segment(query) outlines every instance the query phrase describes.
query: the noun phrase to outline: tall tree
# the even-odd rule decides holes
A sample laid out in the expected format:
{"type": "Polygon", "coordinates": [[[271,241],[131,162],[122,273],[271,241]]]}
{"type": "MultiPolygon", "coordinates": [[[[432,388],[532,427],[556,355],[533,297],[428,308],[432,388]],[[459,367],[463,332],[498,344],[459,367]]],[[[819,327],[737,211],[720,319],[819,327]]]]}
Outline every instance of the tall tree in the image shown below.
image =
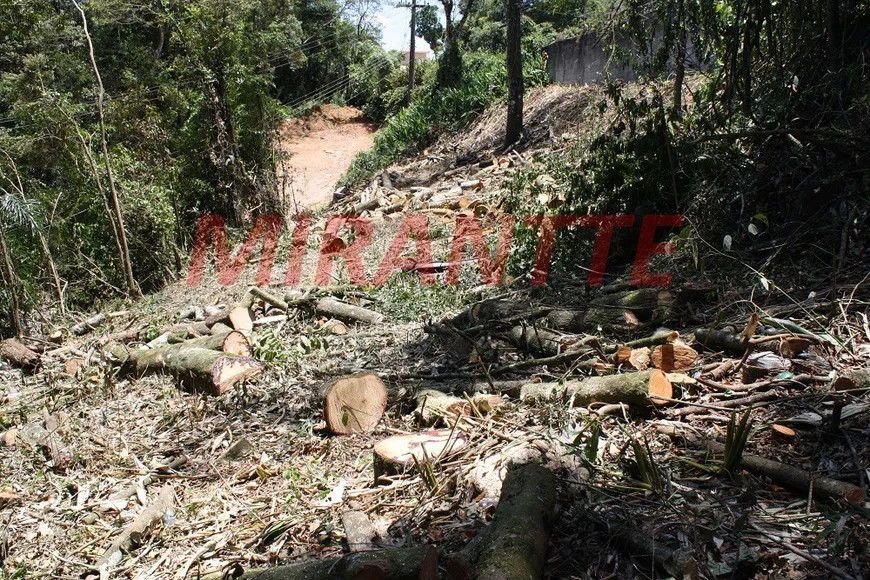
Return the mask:
{"type": "Polygon", "coordinates": [[[436,84],[441,88],[457,86],[462,76],[462,57],[460,43],[461,36],[468,18],[474,6],[474,0],[460,0],[461,4],[457,4],[454,0],[441,0],[445,15],[444,50],[440,57],[436,80],[436,84]],[[460,20],[456,22],[454,12],[458,8],[461,15],[460,20]]]}
{"type": "Polygon", "coordinates": [[[505,140],[505,148],[509,147],[518,141],[522,134],[523,122],[523,94],[524,90],[521,43],[522,32],[521,27],[521,0],[506,0],[507,40],[508,107],[505,140]]]}
{"type": "Polygon", "coordinates": [[[72,0],[74,5],[81,15],[83,31],[87,40],[90,61],[97,83],[97,94],[96,101],[97,113],[100,129],[101,149],[106,169],[106,174],[121,245],[122,254],[120,258],[124,269],[129,294],[134,297],[141,297],[141,292],[133,276],[132,265],[120,201],[114,178],[111,159],[108,150],[103,104],[105,91],[100,73],[95,59],[93,43],[88,27],[87,18],[84,11],[76,0],[72,0]]]}

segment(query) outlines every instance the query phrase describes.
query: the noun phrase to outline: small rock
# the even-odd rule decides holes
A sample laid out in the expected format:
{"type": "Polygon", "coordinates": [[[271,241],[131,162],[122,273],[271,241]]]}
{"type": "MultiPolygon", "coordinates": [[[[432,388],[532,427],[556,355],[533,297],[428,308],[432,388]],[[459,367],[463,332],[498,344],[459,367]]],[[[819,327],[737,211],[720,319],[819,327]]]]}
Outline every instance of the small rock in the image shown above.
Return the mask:
{"type": "Polygon", "coordinates": [[[82,519],[82,523],[87,525],[91,525],[95,523],[99,518],[97,514],[92,512],[88,512],[90,513],[85,514],[82,519]]]}
{"type": "Polygon", "coordinates": [[[222,460],[233,461],[241,458],[252,452],[254,448],[247,438],[241,438],[233,443],[220,458],[222,460]]]}

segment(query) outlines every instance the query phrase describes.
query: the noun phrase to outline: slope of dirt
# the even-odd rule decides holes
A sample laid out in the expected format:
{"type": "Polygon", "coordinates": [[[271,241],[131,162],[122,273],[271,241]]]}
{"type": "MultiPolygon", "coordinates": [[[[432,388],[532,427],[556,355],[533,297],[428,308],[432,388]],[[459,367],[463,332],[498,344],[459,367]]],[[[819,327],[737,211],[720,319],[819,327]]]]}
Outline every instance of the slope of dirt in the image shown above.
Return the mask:
{"type": "Polygon", "coordinates": [[[279,165],[279,180],[287,213],[294,214],[303,209],[316,209],[324,207],[331,201],[336,184],[357,153],[369,149],[373,143],[375,127],[366,121],[361,112],[351,107],[338,107],[324,104],[310,113],[305,119],[289,119],[279,131],[279,151],[285,155],[279,165]]]}

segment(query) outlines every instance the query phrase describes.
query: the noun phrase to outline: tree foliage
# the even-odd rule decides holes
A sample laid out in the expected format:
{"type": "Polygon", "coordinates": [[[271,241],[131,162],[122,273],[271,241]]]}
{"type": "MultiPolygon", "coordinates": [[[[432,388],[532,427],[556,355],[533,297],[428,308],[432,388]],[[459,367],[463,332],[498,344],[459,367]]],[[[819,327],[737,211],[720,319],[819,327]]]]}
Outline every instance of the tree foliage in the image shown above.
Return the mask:
{"type": "MultiPolygon", "coordinates": [[[[345,6],[332,0],[291,1],[281,0],[149,0],[138,4],[119,0],[91,0],[81,3],[93,41],[95,62],[103,80],[107,148],[121,203],[135,279],[147,291],[177,277],[193,222],[205,211],[225,214],[233,225],[241,225],[259,212],[281,210],[275,183],[274,137],[281,118],[312,103],[348,99],[362,106],[382,89],[368,81],[397,67],[397,62],[378,47],[378,32],[371,25],[374,3],[356,2],[345,6]]],[[[96,102],[97,88],[81,17],[72,1],[35,0],[8,4],[0,21],[0,149],[15,163],[22,186],[73,305],[126,292],[123,271],[116,247],[117,228],[107,211],[108,167],[102,151],[96,102]]],[[[38,303],[53,284],[37,243],[11,219],[20,197],[3,195],[9,247],[26,303],[38,303]]],[[[8,191],[9,163],[4,163],[3,187],[8,191]]],[[[0,293],[0,309],[9,305],[6,292],[0,293]]]]}

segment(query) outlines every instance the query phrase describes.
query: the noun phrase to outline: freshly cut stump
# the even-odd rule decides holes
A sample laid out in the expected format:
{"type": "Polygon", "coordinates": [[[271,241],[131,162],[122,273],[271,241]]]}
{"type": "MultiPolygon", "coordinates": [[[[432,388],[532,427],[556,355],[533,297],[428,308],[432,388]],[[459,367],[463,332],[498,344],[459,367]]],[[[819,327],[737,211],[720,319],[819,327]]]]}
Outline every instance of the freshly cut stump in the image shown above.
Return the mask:
{"type": "Polygon", "coordinates": [[[238,331],[232,331],[226,335],[221,344],[221,350],[225,353],[235,356],[246,357],[253,357],[253,349],[250,343],[243,333],[238,331]]]}
{"type": "Polygon", "coordinates": [[[457,453],[468,445],[468,437],[466,433],[458,429],[435,429],[410,434],[393,436],[378,442],[374,447],[374,460],[373,464],[376,484],[383,475],[394,475],[402,473],[417,463],[434,463],[441,459],[457,453]]]}
{"type": "Polygon", "coordinates": [[[677,340],[672,343],[665,344],[657,346],[652,352],[651,357],[651,362],[653,366],[667,372],[684,370],[689,368],[697,361],[698,357],[697,351],[680,340],[677,340]]]}
{"type": "Polygon", "coordinates": [[[771,427],[771,432],[774,438],[783,441],[793,441],[797,435],[795,430],[791,428],[784,425],[775,423],[771,427]]]}
{"type": "Polygon", "coordinates": [[[344,377],[329,385],[324,392],[324,413],[326,421],[331,432],[338,435],[371,432],[381,419],[387,403],[387,390],[382,380],[376,374],[363,374],[344,377]]]}

